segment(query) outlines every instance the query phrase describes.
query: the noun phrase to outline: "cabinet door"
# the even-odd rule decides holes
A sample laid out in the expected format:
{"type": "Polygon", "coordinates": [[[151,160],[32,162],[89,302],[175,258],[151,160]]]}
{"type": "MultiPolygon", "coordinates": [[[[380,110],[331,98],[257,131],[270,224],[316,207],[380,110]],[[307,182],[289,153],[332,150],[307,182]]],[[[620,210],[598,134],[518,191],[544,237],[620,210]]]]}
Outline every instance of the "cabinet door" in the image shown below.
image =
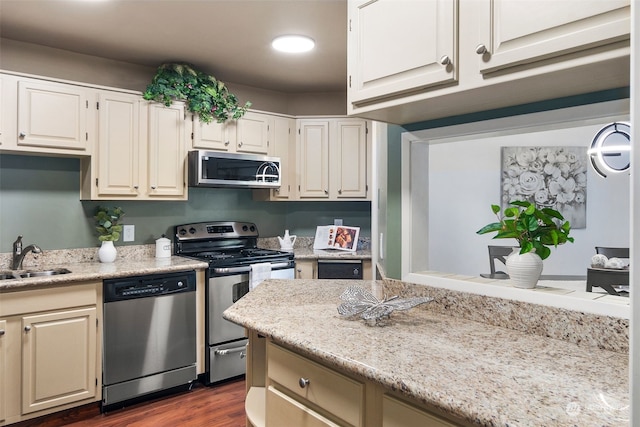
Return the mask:
{"type": "Polygon", "coordinates": [[[457,81],[457,0],[416,1],[380,0],[349,1],[348,61],[349,87],[349,102],[355,105],[374,100],[419,90],[433,86],[449,85],[457,81]]]}
{"type": "Polygon", "coordinates": [[[7,324],[6,320],[0,320],[0,422],[4,421],[6,416],[5,413],[5,397],[7,394],[5,373],[6,365],[5,365],[7,356],[6,355],[8,346],[7,343],[6,330],[7,332],[7,324]]]}
{"type": "Polygon", "coordinates": [[[511,67],[569,54],[627,39],[630,33],[630,0],[585,0],[579,2],[564,0],[542,2],[535,0],[483,0],[483,15],[477,18],[480,32],[479,42],[488,52],[480,57],[480,71],[485,74],[511,67]]]}
{"type": "Polygon", "coordinates": [[[140,113],[140,96],[104,92],[99,94],[99,105],[98,166],[97,180],[98,196],[124,196],[137,197],[140,187],[140,137],[139,133],[140,113]]]}
{"type": "Polygon", "coordinates": [[[296,261],[295,274],[295,279],[313,279],[317,277],[316,273],[317,269],[316,268],[317,264],[316,261],[305,260],[303,261],[296,261]]]}
{"type": "Polygon", "coordinates": [[[330,177],[332,181],[330,188],[332,198],[338,199],[345,198],[367,198],[367,133],[366,122],[362,120],[337,120],[334,124],[334,133],[330,145],[331,158],[330,171],[330,177]]]}
{"type": "Polygon", "coordinates": [[[284,200],[291,200],[295,199],[295,184],[296,180],[295,159],[295,119],[280,117],[274,117],[273,122],[273,141],[269,155],[280,158],[281,174],[281,187],[272,191],[272,198],[284,200]]]}
{"type": "Polygon", "coordinates": [[[294,426],[299,427],[339,427],[339,424],[334,423],[273,387],[267,388],[266,405],[266,419],[265,426],[268,427],[294,426]]]}
{"type": "Polygon", "coordinates": [[[382,410],[383,418],[382,427],[413,427],[417,426],[430,427],[455,427],[455,424],[423,410],[414,407],[390,396],[384,395],[382,401],[382,410]]]}
{"type": "Polygon", "coordinates": [[[87,90],[81,87],[69,85],[27,80],[20,80],[18,84],[18,146],[27,146],[57,148],[73,150],[80,152],[87,150],[88,138],[86,126],[88,105],[87,90]]]}
{"type": "Polygon", "coordinates": [[[96,307],[23,316],[22,320],[23,335],[22,374],[22,410],[24,414],[94,397],[96,393],[96,342],[97,336],[96,307]]]}
{"type": "Polygon", "coordinates": [[[169,107],[153,102],[149,106],[148,163],[148,186],[147,190],[149,197],[171,196],[173,198],[186,198],[185,164],[186,160],[186,141],[184,111],[184,104],[176,103],[169,107]]]}
{"type": "Polygon", "coordinates": [[[194,117],[193,124],[193,138],[192,147],[195,149],[202,149],[227,152],[235,150],[237,120],[229,120],[223,123],[214,122],[208,123],[203,123],[196,117],[194,117]]]}
{"type": "Polygon", "coordinates": [[[297,172],[299,179],[299,196],[301,199],[308,198],[316,198],[325,199],[329,197],[329,122],[320,120],[301,120],[299,123],[299,132],[297,172]]]}
{"type": "Polygon", "coordinates": [[[252,112],[247,112],[244,116],[237,121],[237,152],[243,152],[263,154],[267,154],[269,149],[270,116],[252,112]]]}

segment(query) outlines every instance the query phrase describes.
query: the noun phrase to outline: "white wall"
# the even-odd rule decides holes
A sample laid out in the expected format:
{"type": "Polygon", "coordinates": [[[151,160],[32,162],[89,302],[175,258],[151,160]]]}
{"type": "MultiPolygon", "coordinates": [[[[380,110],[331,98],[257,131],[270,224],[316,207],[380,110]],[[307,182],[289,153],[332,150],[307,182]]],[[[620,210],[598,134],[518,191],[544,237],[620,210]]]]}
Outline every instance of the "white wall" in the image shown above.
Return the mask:
{"type": "MultiPolygon", "coordinates": [[[[463,140],[429,145],[428,168],[422,168],[428,175],[428,196],[423,199],[429,206],[428,244],[428,269],[476,276],[489,271],[487,245],[491,244],[508,246],[517,243],[511,239],[491,239],[492,235],[477,235],[476,231],[485,225],[496,220],[490,208],[490,204],[500,204],[500,180],[501,146],[581,146],[586,151],[593,137],[602,126],[612,121],[610,116],[600,121],[589,120],[588,126],[582,123],[563,128],[528,130],[524,133],[504,135],[469,135],[463,140]]],[[[598,176],[589,165],[587,184],[587,227],[583,229],[572,229],[571,234],[576,241],[553,249],[551,256],[545,261],[543,274],[586,275],[586,269],[596,246],[629,246],[630,221],[629,216],[630,177],[628,173],[611,175],[605,179],[598,176]]],[[[615,120],[629,120],[623,116],[615,120]]]]}

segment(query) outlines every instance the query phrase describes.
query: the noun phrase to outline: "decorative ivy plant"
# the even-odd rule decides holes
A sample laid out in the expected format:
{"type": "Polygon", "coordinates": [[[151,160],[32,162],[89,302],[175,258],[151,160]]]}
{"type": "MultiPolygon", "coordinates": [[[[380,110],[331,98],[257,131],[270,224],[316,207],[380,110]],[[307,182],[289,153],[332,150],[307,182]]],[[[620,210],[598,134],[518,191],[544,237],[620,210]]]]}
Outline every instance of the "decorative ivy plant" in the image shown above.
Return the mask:
{"type": "Polygon", "coordinates": [[[145,100],[161,102],[168,107],[175,100],[186,101],[188,110],[198,115],[202,122],[209,123],[215,118],[217,122],[223,122],[229,119],[237,119],[243,116],[252,103],[248,102],[243,106],[239,106],[236,96],[228,91],[224,83],[209,75],[195,69],[190,64],[180,63],[165,63],[158,67],[155,75],[143,94],[145,100]]]}
{"type": "Polygon", "coordinates": [[[96,229],[98,233],[98,239],[101,241],[117,241],[119,238],[122,231],[122,225],[117,224],[125,214],[121,207],[112,207],[110,208],[99,206],[96,209],[94,218],[96,221],[96,229]]]}
{"type": "Polygon", "coordinates": [[[565,221],[563,216],[556,210],[549,208],[538,209],[535,205],[527,201],[512,201],[509,207],[505,208],[502,215],[500,215],[500,206],[491,204],[491,209],[498,218],[498,222],[489,224],[478,230],[476,234],[483,234],[493,232],[498,232],[493,238],[513,238],[517,240],[521,249],[520,255],[534,250],[544,261],[551,253],[549,246],[556,247],[567,242],[573,242],[575,238],[568,236],[571,228],[569,221],[565,221]]]}

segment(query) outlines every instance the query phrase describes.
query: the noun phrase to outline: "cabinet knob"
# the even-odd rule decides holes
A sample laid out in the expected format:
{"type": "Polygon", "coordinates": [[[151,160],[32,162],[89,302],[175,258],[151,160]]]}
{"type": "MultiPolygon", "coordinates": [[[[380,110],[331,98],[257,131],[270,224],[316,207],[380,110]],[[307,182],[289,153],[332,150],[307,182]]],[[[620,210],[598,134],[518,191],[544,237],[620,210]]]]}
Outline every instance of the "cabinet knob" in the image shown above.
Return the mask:
{"type": "Polygon", "coordinates": [[[133,186],[134,190],[138,190],[139,188],[139,186],[137,185],[135,185],[133,186]]]}
{"type": "Polygon", "coordinates": [[[32,328],[30,325],[26,325],[24,328],[24,331],[28,333],[32,328]]]}
{"type": "Polygon", "coordinates": [[[340,188],[338,191],[338,194],[342,194],[342,190],[340,188]]]}
{"type": "Polygon", "coordinates": [[[152,190],[156,190],[157,188],[157,186],[153,186],[152,184],[151,188],[152,190]]]}
{"type": "Polygon", "coordinates": [[[238,146],[241,147],[243,146],[243,142],[242,141],[238,143],[238,146]]]}
{"type": "Polygon", "coordinates": [[[5,334],[5,330],[4,329],[0,329],[0,336],[3,336],[5,334]]]}
{"type": "Polygon", "coordinates": [[[230,143],[230,141],[225,141],[224,144],[226,146],[228,146],[230,143]]]}
{"type": "Polygon", "coordinates": [[[20,132],[18,136],[20,137],[18,138],[24,138],[26,137],[26,133],[22,132],[20,132]]]}
{"type": "Polygon", "coordinates": [[[326,194],[328,194],[328,190],[325,189],[324,192],[326,194]]]}
{"type": "Polygon", "coordinates": [[[444,66],[451,64],[451,60],[449,56],[447,55],[445,55],[440,58],[440,64],[444,66]]]}
{"type": "Polygon", "coordinates": [[[299,380],[299,384],[300,388],[304,388],[309,385],[310,382],[309,379],[305,378],[300,378],[299,380]]]}
{"type": "Polygon", "coordinates": [[[476,46],[475,51],[478,55],[482,55],[488,52],[488,51],[485,45],[484,44],[480,44],[476,46]]]}

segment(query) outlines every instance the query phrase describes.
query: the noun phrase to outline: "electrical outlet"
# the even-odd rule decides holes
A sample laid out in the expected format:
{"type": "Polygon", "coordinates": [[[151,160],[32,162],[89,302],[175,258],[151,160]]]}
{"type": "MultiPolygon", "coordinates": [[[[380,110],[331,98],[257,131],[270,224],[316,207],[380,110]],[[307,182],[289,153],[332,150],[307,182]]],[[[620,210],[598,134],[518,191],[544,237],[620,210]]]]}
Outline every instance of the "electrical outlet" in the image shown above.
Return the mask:
{"type": "Polygon", "coordinates": [[[133,225],[124,225],[123,228],[123,242],[131,242],[135,240],[135,226],[133,225]]]}
{"type": "Polygon", "coordinates": [[[341,219],[334,219],[334,225],[337,226],[342,226],[343,224],[343,220],[341,219]]]}

